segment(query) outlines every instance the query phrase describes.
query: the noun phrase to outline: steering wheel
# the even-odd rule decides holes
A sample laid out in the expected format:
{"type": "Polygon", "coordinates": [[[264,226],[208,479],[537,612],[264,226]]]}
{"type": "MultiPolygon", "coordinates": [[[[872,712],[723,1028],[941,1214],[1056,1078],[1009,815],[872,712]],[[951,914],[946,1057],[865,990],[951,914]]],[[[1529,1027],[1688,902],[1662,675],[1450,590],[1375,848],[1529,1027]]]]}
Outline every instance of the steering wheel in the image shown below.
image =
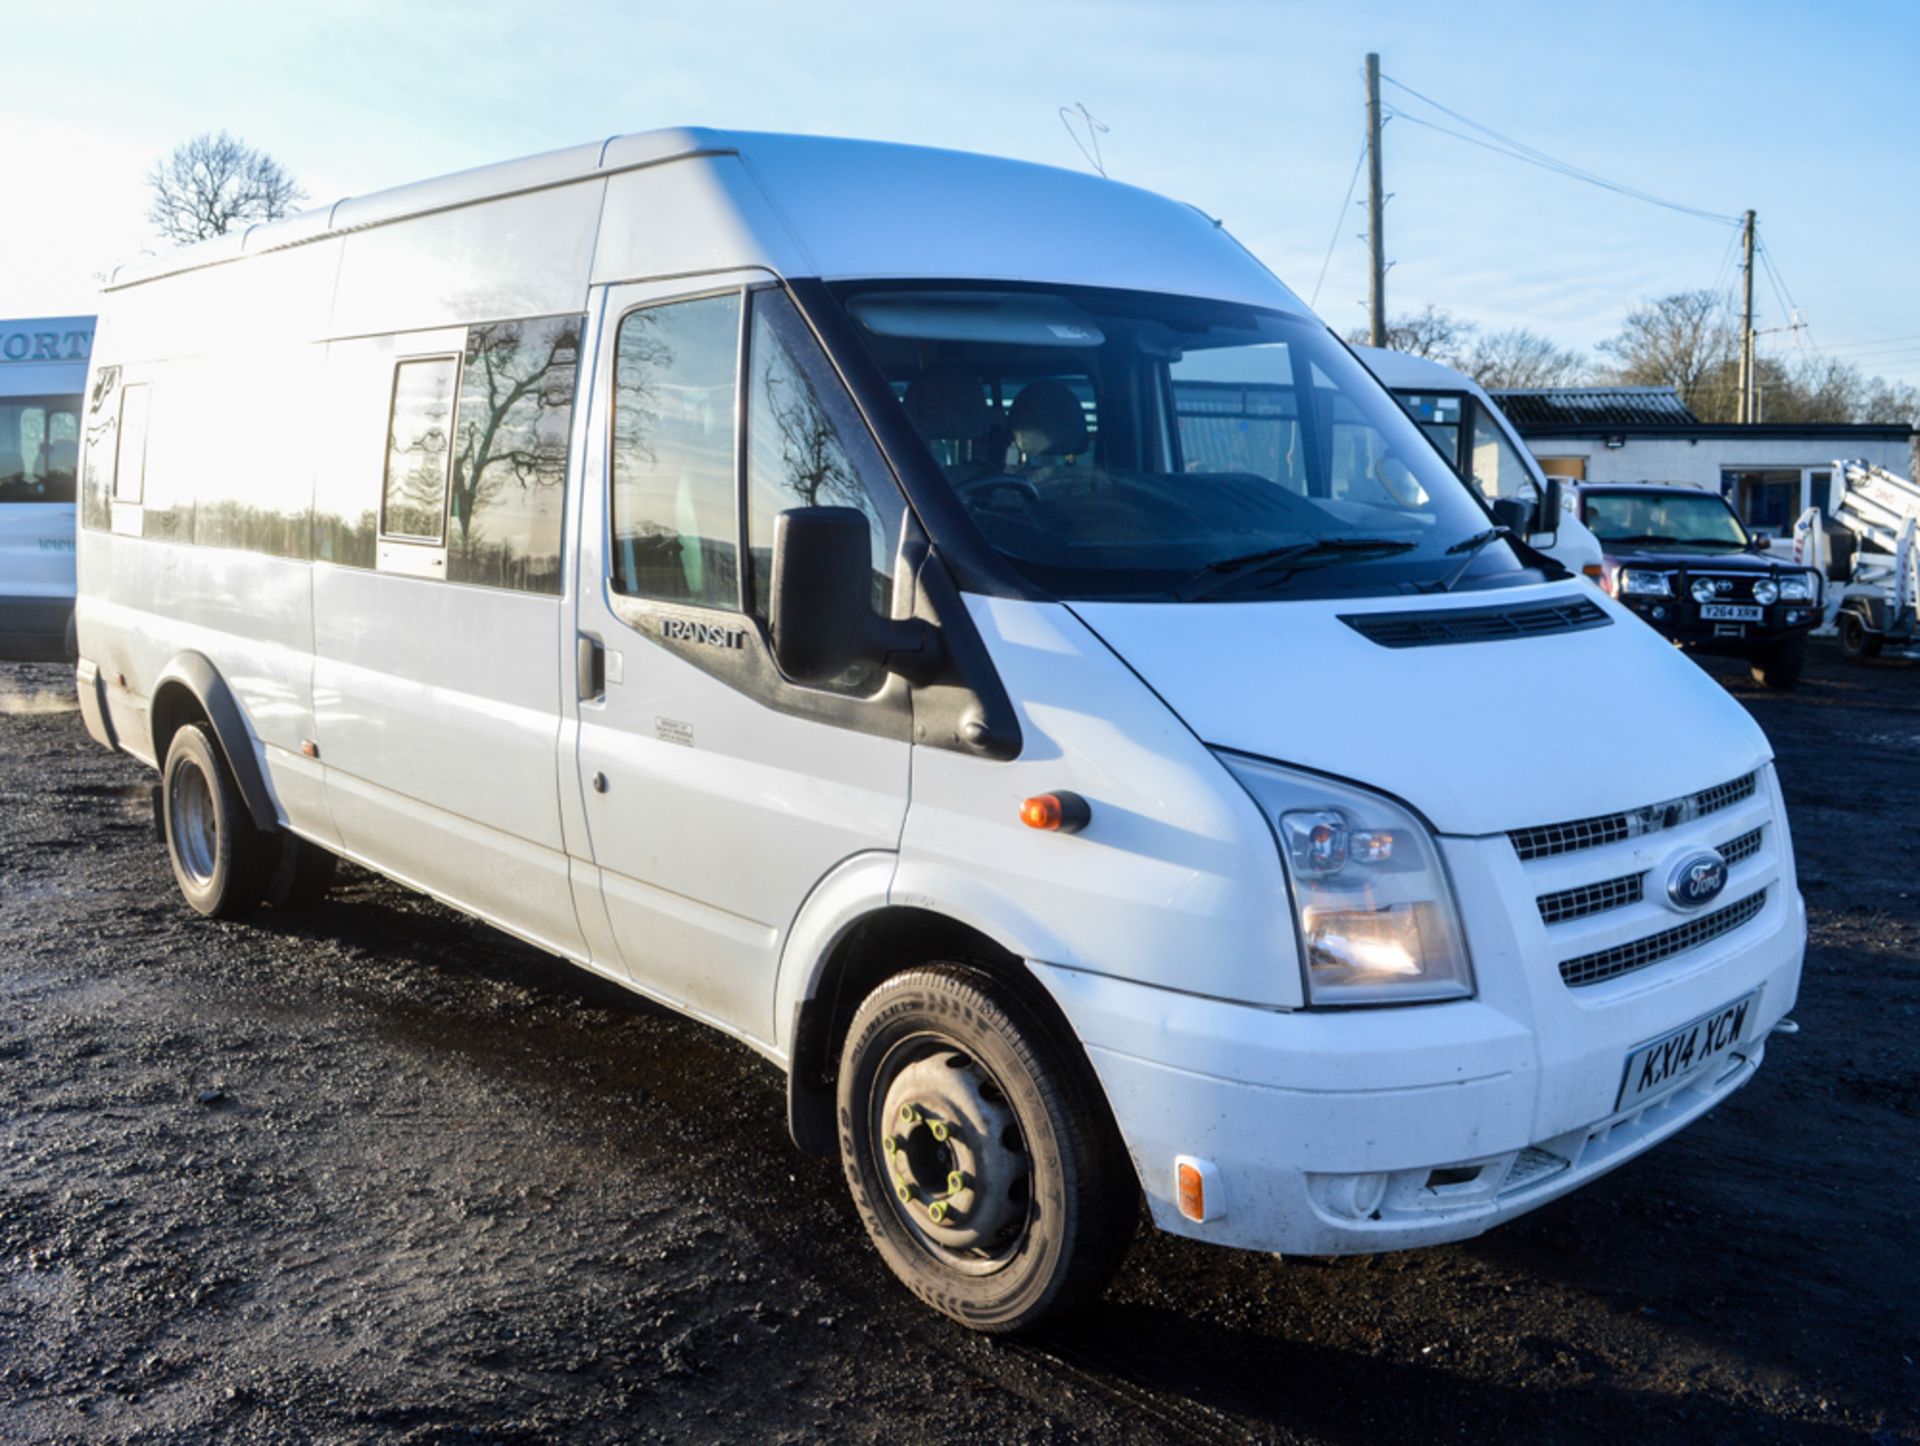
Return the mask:
{"type": "Polygon", "coordinates": [[[1041,497],[1037,488],[1030,480],[1010,474],[1004,473],[969,479],[955,485],[963,500],[969,500],[970,494],[977,494],[990,506],[992,494],[1004,491],[1015,492],[1030,510],[1041,506],[1041,497]]]}

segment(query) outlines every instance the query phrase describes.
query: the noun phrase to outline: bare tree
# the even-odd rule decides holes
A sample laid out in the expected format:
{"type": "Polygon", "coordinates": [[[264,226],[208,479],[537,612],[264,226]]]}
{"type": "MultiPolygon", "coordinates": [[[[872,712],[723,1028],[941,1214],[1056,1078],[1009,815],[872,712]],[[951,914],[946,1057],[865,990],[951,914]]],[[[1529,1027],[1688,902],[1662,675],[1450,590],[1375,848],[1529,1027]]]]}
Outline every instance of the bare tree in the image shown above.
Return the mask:
{"type": "MultiPolygon", "coordinates": [[[[1430,303],[1420,311],[1390,318],[1387,328],[1386,348],[1454,365],[1463,359],[1478,328],[1476,323],[1463,320],[1430,303]]],[[[1364,328],[1355,328],[1348,333],[1347,340],[1354,345],[1367,345],[1369,332],[1364,328]]]]}
{"type": "Polygon", "coordinates": [[[1619,333],[1599,344],[1599,350],[1613,360],[1613,378],[1624,385],[1674,386],[1684,403],[1704,420],[1730,420],[1737,403],[1737,328],[1724,295],[1704,289],[1675,293],[1637,307],[1628,314],[1619,333]]]}
{"type": "Polygon", "coordinates": [[[226,233],[237,223],[277,219],[289,214],[306,194],[287,171],[266,152],[249,147],[224,130],[216,134],[205,133],[181,144],[149,171],[147,179],[152,192],[147,219],[166,240],[182,244],[226,233]]]}
{"type": "Polygon", "coordinates": [[[1487,390],[1547,388],[1574,385],[1584,380],[1589,370],[1588,361],[1577,352],[1559,347],[1550,338],[1522,326],[1482,335],[1473,344],[1460,367],[1487,390]]]}

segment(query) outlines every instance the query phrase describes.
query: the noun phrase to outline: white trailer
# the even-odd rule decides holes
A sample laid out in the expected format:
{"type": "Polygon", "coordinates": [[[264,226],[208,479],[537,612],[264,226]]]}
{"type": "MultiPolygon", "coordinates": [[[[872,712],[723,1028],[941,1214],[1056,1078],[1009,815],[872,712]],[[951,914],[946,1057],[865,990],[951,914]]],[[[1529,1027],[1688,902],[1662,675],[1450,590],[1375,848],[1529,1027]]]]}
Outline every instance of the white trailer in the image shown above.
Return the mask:
{"type": "Polygon", "coordinates": [[[1835,461],[1829,513],[1812,506],[1801,516],[1794,528],[1794,559],[1817,567],[1834,584],[1828,588],[1824,629],[1837,632],[1846,656],[1857,661],[1878,655],[1887,644],[1906,645],[1916,640],[1916,605],[1920,600],[1920,484],[1864,460],[1835,461]],[[1843,531],[1830,534],[1830,524],[1843,531]]]}

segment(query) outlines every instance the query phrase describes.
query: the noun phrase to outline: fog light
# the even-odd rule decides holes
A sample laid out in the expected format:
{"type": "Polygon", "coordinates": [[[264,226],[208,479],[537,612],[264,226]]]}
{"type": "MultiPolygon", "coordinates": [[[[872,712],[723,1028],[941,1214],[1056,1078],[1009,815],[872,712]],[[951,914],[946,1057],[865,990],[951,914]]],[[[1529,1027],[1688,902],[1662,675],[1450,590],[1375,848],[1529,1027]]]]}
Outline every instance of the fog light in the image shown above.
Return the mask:
{"type": "Polygon", "coordinates": [[[1713,602],[1718,594],[1718,589],[1714,580],[1707,578],[1700,578],[1693,582],[1690,591],[1695,601],[1703,604],[1713,602]]]}
{"type": "Polygon", "coordinates": [[[1364,1219],[1373,1215],[1383,1202],[1389,1177],[1382,1172],[1350,1175],[1323,1176],[1316,1181],[1320,1203],[1331,1213],[1350,1219],[1364,1219]]]}
{"type": "Polygon", "coordinates": [[[1779,585],[1771,579],[1760,579],[1753,584],[1752,593],[1754,601],[1764,606],[1773,604],[1779,599],[1779,585]]]}
{"type": "Polygon", "coordinates": [[[1650,609],[1650,616],[1657,620],[1663,620],[1667,617],[1668,611],[1666,605],[1656,605],[1650,609]]]}

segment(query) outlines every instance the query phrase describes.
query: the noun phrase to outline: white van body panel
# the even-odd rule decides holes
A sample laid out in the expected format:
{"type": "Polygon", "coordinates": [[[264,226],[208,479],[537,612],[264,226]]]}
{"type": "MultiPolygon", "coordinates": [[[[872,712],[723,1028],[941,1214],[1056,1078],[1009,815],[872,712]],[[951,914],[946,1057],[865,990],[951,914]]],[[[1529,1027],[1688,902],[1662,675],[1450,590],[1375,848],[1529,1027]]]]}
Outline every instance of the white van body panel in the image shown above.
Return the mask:
{"type": "Polygon", "coordinates": [[[1004,764],[929,748],[915,749],[913,795],[892,901],[951,914],[1024,955],[1096,973],[1111,973],[1178,990],[1291,1008],[1302,1001],[1293,930],[1273,835],[1253,802],[1186,725],[1064,605],[975,597],[968,604],[1019,715],[1025,745],[1019,758],[1004,764]],[[1025,797],[1064,789],[1098,800],[1091,825],[1078,835],[1035,831],[1020,824],[1017,811],[1025,797]]]}
{"type": "MultiPolygon", "coordinates": [[[[1771,758],[1765,736],[1743,708],[1718,688],[1700,688],[1698,667],[1597,589],[1572,580],[1501,591],[1501,604],[1576,598],[1604,607],[1614,624],[1551,636],[1406,648],[1383,648],[1344,623],[1341,617],[1408,611],[1407,598],[1228,603],[1205,606],[1076,602],[1076,611],[1209,744],[1357,781],[1414,805],[1443,833],[1484,835],[1603,814],[1630,803],[1652,803],[1745,774],[1771,758]],[[1630,798],[1622,799],[1622,776],[1597,764],[1620,749],[1619,717],[1611,700],[1630,678],[1637,713],[1661,719],[1661,748],[1635,753],[1630,798]]],[[[1471,593],[1449,595],[1446,605],[1471,608],[1477,599],[1471,593]]]]}

